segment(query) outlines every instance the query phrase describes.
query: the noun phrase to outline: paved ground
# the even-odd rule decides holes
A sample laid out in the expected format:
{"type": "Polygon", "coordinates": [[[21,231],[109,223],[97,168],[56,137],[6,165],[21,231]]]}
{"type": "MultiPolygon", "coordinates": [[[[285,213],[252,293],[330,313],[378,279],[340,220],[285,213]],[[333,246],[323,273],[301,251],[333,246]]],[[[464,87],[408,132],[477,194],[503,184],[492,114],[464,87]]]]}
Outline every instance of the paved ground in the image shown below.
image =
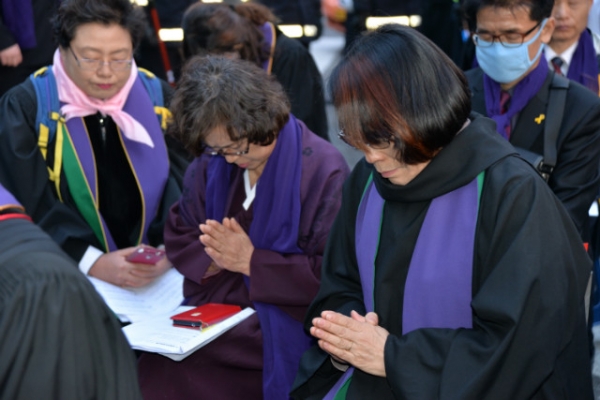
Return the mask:
{"type": "MultiPolygon", "coordinates": [[[[344,43],[344,35],[326,27],[321,37],[310,44],[310,51],[321,73],[326,84],[330,72],[339,60],[344,43]]],[[[355,165],[358,160],[363,157],[361,153],[351,148],[340,140],[337,136],[338,129],[338,122],[334,108],[328,100],[327,105],[327,112],[329,127],[329,133],[330,141],[341,151],[351,168],[355,165]]]]}

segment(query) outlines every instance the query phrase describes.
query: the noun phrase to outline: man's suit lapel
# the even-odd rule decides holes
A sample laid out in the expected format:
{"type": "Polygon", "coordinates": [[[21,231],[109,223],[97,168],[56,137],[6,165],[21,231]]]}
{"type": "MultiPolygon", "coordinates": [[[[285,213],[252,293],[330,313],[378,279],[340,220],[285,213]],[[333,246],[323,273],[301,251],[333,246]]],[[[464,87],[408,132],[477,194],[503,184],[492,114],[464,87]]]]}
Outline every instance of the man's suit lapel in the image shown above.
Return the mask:
{"type": "Polygon", "coordinates": [[[538,141],[543,149],[543,134],[546,118],[546,113],[550,87],[553,74],[549,73],[542,87],[534,97],[529,102],[519,115],[517,122],[511,134],[511,138],[510,142],[515,146],[535,151],[532,147],[538,141]]]}
{"type": "Polygon", "coordinates": [[[483,87],[483,73],[481,69],[477,69],[472,72],[473,79],[471,80],[472,84],[471,91],[472,89],[472,110],[482,115],[487,116],[487,113],[485,101],[485,95],[483,87]]]}

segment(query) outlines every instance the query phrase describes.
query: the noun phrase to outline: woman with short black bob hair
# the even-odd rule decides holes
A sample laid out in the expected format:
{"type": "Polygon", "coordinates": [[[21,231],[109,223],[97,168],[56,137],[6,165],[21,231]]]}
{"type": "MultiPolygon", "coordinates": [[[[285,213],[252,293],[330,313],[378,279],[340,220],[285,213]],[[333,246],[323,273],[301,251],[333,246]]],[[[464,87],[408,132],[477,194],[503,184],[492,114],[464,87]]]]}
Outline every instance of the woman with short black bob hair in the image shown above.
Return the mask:
{"type": "Polygon", "coordinates": [[[461,72],[433,43],[412,28],[388,24],[358,40],[332,74],[330,85],[345,139],[363,152],[366,158],[358,163],[345,184],[341,209],[330,232],[323,262],[320,291],[306,313],[305,328],[319,341],[303,356],[291,396],[295,399],[507,399],[590,398],[591,386],[583,299],[591,264],[569,215],[535,170],[517,155],[513,147],[497,134],[493,120],[469,113],[470,103],[467,83],[461,72]]]}
{"type": "Polygon", "coordinates": [[[438,150],[449,143],[467,120],[471,109],[470,93],[466,79],[460,69],[446,57],[439,48],[416,40],[418,33],[414,30],[398,30],[392,25],[380,27],[378,36],[367,36],[357,45],[351,48],[348,55],[332,73],[329,82],[334,104],[337,109],[342,139],[363,151],[368,144],[381,146],[393,142],[398,152],[398,160],[407,164],[414,164],[431,160],[438,150]],[[406,58],[406,54],[411,54],[410,63],[406,58]],[[369,86],[359,83],[369,81],[369,86]],[[387,65],[394,65],[393,69],[387,65]]]}
{"type": "Polygon", "coordinates": [[[247,61],[213,56],[202,57],[196,56],[186,65],[172,104],[175,127],[184,145],[197,156],[186,172],[183,194],[177,204],[172,207],[165,228],[165,242],[167,255],[184,277],[184,294],[188,305],[196,306],[207,303],[225,303],[254,308],[257,312],[214,342],[177,363],[157,354],[143,354],[138,365],[144,400],[162,399],[167,392],[170,398],[185,399],[201,396],[215,400],[246,399],[287,399],[302,354],[308,347],[311,338],[303,330],[302,323],[307,307],[318,290],[321,261],[328,233],[341,203],[341,187],[349,172],[346,162],[337,149],[313,133],[289,112],[290,107],[280,84],[259,67],[247,61]]]}
{"type": "Polygon", "coordinates": [[[240,68],[240,64],[224,62],[222,58],[216,57],[203,58],[198,56],[189,61],[184,70],[184,77],[179,84],[178,90],[172,102],[172,108],[174,116],[173,133],[177,135],[189,151],[196,156],[200,156],[205,150],[205,139],[216,127],[223,126],[232,142],[238,142],[243,139],[252,144],[265,146],[273,143],[280,131],[289,119],[290,107],[289,102],[280,84],[271,76],[258,75],[254,68],[248,69],[240,68]],[[261,87],[262,91],[256,91],[255,87],[261,87]]]}

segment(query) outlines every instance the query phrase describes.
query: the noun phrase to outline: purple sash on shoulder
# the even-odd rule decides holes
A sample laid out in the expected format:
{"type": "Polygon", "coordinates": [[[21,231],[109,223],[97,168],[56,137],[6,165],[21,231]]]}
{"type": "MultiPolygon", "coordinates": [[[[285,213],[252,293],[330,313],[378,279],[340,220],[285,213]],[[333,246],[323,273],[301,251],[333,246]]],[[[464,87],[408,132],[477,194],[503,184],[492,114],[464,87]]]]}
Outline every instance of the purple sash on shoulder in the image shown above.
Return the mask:
{"type": "MultiPolygon", "coordinates": [[[[250,229],[249,236],[255,248],[269,249],[284,254],[303,253],[297,245],[301,211],[300,194],[300,183],[302,168],[302,130],[296,119],[290,114],[290,119],[280,132],[274,149],[259,180],[253,205],[253,219],[250,229]]],[[[292,318],[275,305],[258,302],[253,302],[258,315],[263,336],[263,395],[265,400],[276,400],[287,399],[295,377],[302,353],[310,346],[311,338],[304,333],[302,323],[292,318]]],[[[207,218],[221,221],[226,214],[226,200],[230,187],[231,167],[222,156],[213,156],[209,163],[207,173],[207,187],[206,213],[207,218]]],[[[248,286],[251,278],[245,277],[248,286]]]]}
{"type": "MultiPolygon", "coordinates": [[[[403,334],[422,328],[472,328],[472,312],[470,304],[472,299],[472,276],[474,243],[478,209],[478,178],[470,183],[453,191],[432,200],[419,233],[410,264],[406,282],[402,314],[403,318],[403,334]]],[[[363,293],[363,299],[367,313],[374,310],[374,294],[375,264],[378,249],[383,210],[385,202],[370,179],[357,213],[355,238],[357,260],[363,293]]],[[[351,376],[354,368],[349,368],[324,398],[326,400],[334,399],[338,391],[351,376]]]]}
{"type": "Polygon", "coordinates": [[[3,22],[14,37],[21,49],[29,49],[34,48],[37,44],[35,32],[35,24],[32,4],[32,0],[2,0],[2,4],[3,22]]]}
{"type": "Polygon", "coordinates": [[[258,28],[264,36],[263,43],[270,57],[262,62],[262,68],[269,74],[271,73],[273,58],[275,42],[276,42],[275,32],[275,28],[273,24],[269,22],[266,22],[258,28]]]}
{"type": "Polygon", "coordinates": [[[22,206],[20,204],[12,194],[5,188],[0,184],[0,207],[9,205],[20,206],[18,207],[22,206]]]}
{"type": "MultiPolygon", "coordinates": [[[[123,109],[144,126],[154,143],[154,149],[142,143],[129,140],[124,135],[120,134],[125,151],[133,167],[133,173],[139,185],[142,201],[143,225],[139,238],[140,242],[147,243],[146,233],[151,222],[156,216],[169,173],[169,165],[167,149],[162,131],[155,113],[153,104],[141,80],[137,77],[123,109]]],[[[66,124],[93,197],[97,203],[98,199],[95,160],[90,140],[82,118],[72,118],[66,124]]],[[[109,250],[114,252],[117,248],[105,222],[101,216],[103,229],[105,233],[109,250]]]]}
{"type": "Polygon", "coordinates": [[[513,88],[510,103],[506,114],[501,114],[500,100],[501,96],[501,88],[499,84],[484,73],[483,77],[484,83],[484,90],[487,116],[493,119],[497,124],[496,128],[498,133],[508,140],[506,128],[510,125],[512,118],[522,110],[537,93],[543,85],[549,71],[547,64],[543,55],[540,55],[541,60],[535,68],[513,88]]]}
{"type": "Polygon", "coordinates": [[[598,95],[599,92],[598,76],[599,72],[596,54],[593,43],[593,39],[589,31],[585,29],[580,36],[577,46],[568,69],[567,77],[572,80],[582,84],[598,95]]]}

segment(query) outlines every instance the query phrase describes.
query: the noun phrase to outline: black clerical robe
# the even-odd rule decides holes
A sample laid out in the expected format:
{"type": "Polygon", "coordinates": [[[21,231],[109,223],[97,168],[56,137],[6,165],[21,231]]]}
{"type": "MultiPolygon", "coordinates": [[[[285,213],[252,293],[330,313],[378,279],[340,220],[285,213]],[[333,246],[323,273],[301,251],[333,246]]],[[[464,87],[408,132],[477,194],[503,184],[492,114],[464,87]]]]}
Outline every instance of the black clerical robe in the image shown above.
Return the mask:
{"type": "MultiPolygon", "coordinates": [[[[35,223],[50,235],[75,261],[79,261],[90,246],[103,250],[103,245],[78,208],[62,167],[60,182],[60,195],[54,184],[49,178],[48,165],[52,165],[55,154],[55,140],[48,144],[48,163],[39,150],[36,122],[37,100],[33,84],[27,80],[3,96],[0,102],[0,182],[19,200],[35,223]]],[[[139,241],[140,226],[145,218],[152,221],[145,233],[150,245],[156,246],[163,243],[162,233],[169,207],[180,197],[183,174],[188,163],[183,147],[169,135],[164,135],[169,159],[169,173],[156,212],[151,215],[145,215],[137,179],[132,170],[131,161],[122,144],[122,136],[112,118],[97,113],[82,118],[93,149],[93,164],[96,170],[98,198],[98,209],[115,241],[117,249],[137,245],[139,241]]],[[[149,108],[147,118],[157,119],[153,109],[149,108]]],[[[167,153],[156,150],[154,156],[167,158],[167,153]]],[[[163,85],[165,99],[168,103],[168,86],[163,85]]]]}
{"type": "MultiPolygon", "coordinates": [[[[331,232],[323,261],[320,291],[310,307],[305,320],[305,328],[310,329],[312,319],[324,310],[334,310],[349,315],[350,311],[365,312],[355,250],[355,227],[357,211],[367,179],[373,173],[375,186],[385,200],[378,253],[375,263],[374,310],[379,316],[380,325],[390,332],[384,348],[386,378],[376,377],[355,369],[346,399],[592,399],[590,363],[584,311],[584,293],[589,277],[591,265],[572,220],[546,184],[526,162],[516,156],[513,148],[495,132],[493,121],[479,116],[435,157],[421,173],[405,186],[392,185],[363,160],[356,167],[345,185],[342,206],[331,232]],[[420,229],[432,199],[467,184],[477,177],[481,171],[485,171],[476,227],[474,248],[463,250],[473,253],[472,290],[472,328],[423,328],[402,334],[404,292],[410,261],[420,229]]],[[[294,399],[321,399],[341,374],[317,346],[305,352],[295,384],[294,399]]]]}
{"type": "Polygon", "coordinates": [[[306,124],[308,128],[322,138],[329,141],[328,128],[322,77],[309,51],[299,42],[286,36],[276,29],[276,44],[273,57],[272,73],[283,87],[291,102],[291,113],[306,124]]]}
{"type": "Polygon", "coordinates": [[[0,399],[22,400],[39,399],[79,399],[120,400],[141,399],[135,364],[135,357],[120,329],[120,323],[87,280],[77,269],[73,262],[50,238],[31,222],[23,219],[0,220],[0,399]]]}

